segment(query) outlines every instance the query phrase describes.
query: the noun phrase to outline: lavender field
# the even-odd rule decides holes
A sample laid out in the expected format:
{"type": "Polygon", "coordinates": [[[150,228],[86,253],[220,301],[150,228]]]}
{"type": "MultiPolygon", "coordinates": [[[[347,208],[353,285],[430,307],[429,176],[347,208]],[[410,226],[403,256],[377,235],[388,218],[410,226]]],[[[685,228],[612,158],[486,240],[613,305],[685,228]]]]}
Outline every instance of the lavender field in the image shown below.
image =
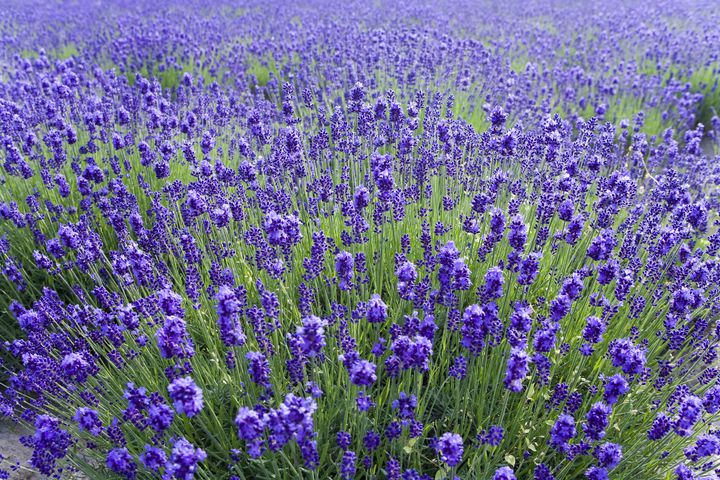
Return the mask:
{"type": "Polygon", "coordinates": [[[720,479],[720,195],[720,3],[714,0],[484,1],[391,2],[136,0],[57,1],[5,0],[0,6],[0,426],[16,423],[18,447],[31,453],[21,463],[0,460],[0,479],[28,474],[57,479],[616,480],[720,479]]]}

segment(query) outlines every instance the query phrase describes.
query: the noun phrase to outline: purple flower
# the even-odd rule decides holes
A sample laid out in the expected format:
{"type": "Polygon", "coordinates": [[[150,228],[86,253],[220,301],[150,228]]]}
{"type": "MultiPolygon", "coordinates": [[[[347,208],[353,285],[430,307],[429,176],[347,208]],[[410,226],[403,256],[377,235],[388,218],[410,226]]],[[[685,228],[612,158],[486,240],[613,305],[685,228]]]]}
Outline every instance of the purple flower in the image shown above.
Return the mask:
{"type": "Polygon", "coordinates": [[[533,341],[533,346],[537,352],[546,353],[551,351],[555,346],[557,334],[560,329],[559,323],[545,321],[538,330],[536,330],[533,341]]]}
{"type": "Polygon", "coordinates": [[[314,435],[313,428],[313,415],[317,408],[317,404],[314,399],[299,397],[289,392],[286,396],[283,402],[268,418],[267,423],[271,431],[271,444],[273,439],[280,439],[279,445],[284,445],[290,439],[284,436],[288,434],[297,440],[301,441],[314,435]]]}
{"type": "Polygon", "coordinates": [[[129,382],[126,387],[123,393],[123,396],[127,401],[129,409],[138,410],[145,410],[149,406],[150,400],[147,394],[146,388],[142,387],[136,387],[134,383],[129,382]]]}
{"type": "Polygon", "coordinates": [[[598,282],[602,285],[607,285],[618,276],[619,272],[619,263],[614,260],[610,260],[602,265],[598,266],[598,282]]]}
{"type": "Polygon", "coordinates": [[[622,375],[617,374],[608,378],[605,387],[603,399],[610,405],[615,404],[619,398],[621,396],[629,392],[629,387],[628,383],[622,375]]]}
{"type": "Polygon", "coordinates": [[[586,470],[585,475],[588,480],[609,480],[608,471],[604,468],[596,466],[592,466],[586,470]]]}
{"type": "Polygon", "coordinates": [[[570,221],[574,213],[574,206],[572,200],[566,199],[558,206],[557,210],[559,218],[564,221],[570,221]]]}
{"type": "Polygon", "coordinates": [[[263,225],[268,237],[268,241],[272,246],[291,247],[299,243],[302,238],[300,230],[301,221],[296,216],[292,215],[282,216],[271,210],[266,216],[263,225]]]}
{"type": "Polygon", "coordinates": [[[352,288],[352,280],[354,276],[354,260],[352,254],[346,251],[342,251],[336,255],[335,262],[335,267],[339,282],[340,290],[348,290],[352,288]]]}
{"type": "Polygon", "coordinates": [[[577,299],[580,295],[584,287],[583,282],[582,276],[578,272],[574,272],[571,276],[567,277],[563,282],[560,292],[560,295],[567,296],[571,300],[577,299]]]}
{"type": "Polygon", "coordinates": [[[648,433],[648,438],[653,441],[658,440],[665,436],[670,431],[672,427],[672,423],[670,419],[666,414],[661,412],[657,416],[654,420],[652,425],[648,433]]]}
{"type": "Polygon", "coordinates": [[[516,480],[516,477],[512,468],[506,466],[501,467],[494,473],[493,480],[516,480]]]}
{"type": "Polygon", "coordinates": [[[427,371],[429,368],[429,362],[433,352],[431,340],[426,337],[421,335],[417,335],[411,338],[402,334],[392,343],[390,347],[396,358],[400,360],[400,363],[403,369],[417,368],[422,371],[427,371]]]}
{"type": "Polygon", "coordinates": [[[243,306],[243,301],[237,297],[235,291],[226,285],[221,285],[215,297],[217,302],[218,324],[221,339],[226,346],[239,346],[245,343],[246,337],[237,316],[243,306]]]}
{"type": "Polygon", "coordinates": [[[535,480],[555,480],[555,478],[552,474],[551,469],[542,463],[535,468],[533,478],[535,480]]]}
{"type": "Polygon", "coordinates": [[[522,253],[524,249],[528,230],[522,219],[519,215],[513,217],[509,227],[508,238],[508,242],[513,249],[522,253]]]}
{"type": "Polygon", "coordinates": [[[703,299],[701,290],[690,289],[686,287],[683,287],[674,291],[671,303],[672,310],[678,314],[681,315],[685,314],[688,310],[693,310],[699,307],[702,303],[703,299]]]}
{"type": "Polygon", "coordinates": [[[162,400],[160,399],[148,407],[148,416],[147,421],[149,426],[155,431],[159,433],[163,432],[169,428],[173,421],[174,417],[174,411],[162,400]]]}
{"type": "Polygon", "coordinates": [[[157,330],[155,335],[160,352],[162,357],[169,359],[174,357],[183,358],[189,358],[193,356],[195,352],[193,341],[186,329],[186,324],[184,319],[175,315],[170,315],[165,318],[163,325],[157,330]]]}
{"type": "Polygon", "coordinates": [[[325,330],[326,322],[318,317],[313,315],[302,318],[302,326],[297,328],[296,335],[300,341],[300,345],[303,353],[309,357],[314,357],[320,355],[322,350],[325,345],[325,330]]]}
{"type": "Polygon", "coordinates": [[[371,200],[370,192],[366,187],[361,185],[356,190],[353,196],[353,202],[354,206],[357,211],[361,211],[370,204],[371,200]]]}
{"type": "Polygon", "coordinates": [[[75,414],[74,419],[78,424],[80,431],[86,431],[92,435],[95,436],[99,435],[102,431],[102,424],[97,411],[87,407],[82,407],[77,409],[75,414]]]}
{"type": "Polygon", "coordinates": [[[531,315],[532,311],[528,304],[521,302],[515,302],[513,313],[510,316],[510,324],[511,328],[520,333],[525,334],[529,333],[532,327],[532,319],[531,315]]]}
{"type": "Polygon", "coordinates": [[[517,279],[517,283],[520,285],[531,285],[534,281],[539,271],[541,254],[536,252],[528,255],[527,257],[520,261],[519,268],[519,273],[517,279]]]}
{"type": "Polygon", "coordinates": [[[444,434],[439,438],[437,440],[434,447],[440,456],[441,460],[451,467],[458,465],[461,462],[464,450],[462,437],[458,434],[449,432],[444,434]]]}
{"type": "Polygon", "coordinates": [[[185,480],[192,480],[198,468],[198,464],[206,459],[207,455],[204,450],[197,448],[184,438],[180,438],[174,442],[170,457],[167,463],[166,470],[167,475],[173,478],[185,480]]]}
{"type": "Polygon", "coordinates": [[[678,417],[673,427],[675,432],[679,435],[684,437],[692,434],[693,425],[695,425],[702,415],[702,401],[696,396],[692,395],[688,395],[681,403],[679,408],[678,417]]]}
{"type": "Polygon", "coordinates": [[[180,295],[169,289],[163,289],[158,294],[158,305],[162,311],[167,316],[173,316],[184,317],[184,310],[182,307],[182,298],[180,295]]]}
{"type": "Polygon", "coordinates": [[[34,422],[35,432],[32,438],[33,453],[29,463],[43,474],[50,476],[55,470],[55,465],[56,461],[65,457],[71,444],[71,438],[68,432],[60,428],[60,423],[58,419],[47,415],[38,415],[34,422]]]}
{"type": "Polygon", "coordinates": [[[176,378],[168,387],[168,391],[176,411],[189,417],[193,417],[201,411],[204,405],[202,389],[198,387],[190,377],[176,378]]]}
{"type": "Polygon", "coordinates": [[[629,375],[642,373],[645,367],[645,350],[634,345],[630,339],[616,339],[611,342],[609,346],[609,353],[612,359],[613,366],[622,368],[623,372],[629,375]]]}
{"type": "Polygon", "coordinates": [[[379,446],[381,439],[380,435],[375,432],[371,430],[367,432],[363,439],[363,444],[368,451],[373,451],[379,446]]]}
{"type": "Polygon", "coordinates": [[[602,335],[605,331],[606,327],[605,323],[598,317],[591,316],[586,319],[586,325],[583,331],[583,337],[587,342],[594,343],[598,343],[602,341],[602,335]]]}
{"type": "Polygon", "coordinates": [[[551,429],[550,433],[551,437],[549,444],[559,450],[564,450],[567,446],[568,441],[575,437],[576,434],[575,421],[572,416],[565,414],[561,414],[551,429]]]}
{"type": "Polygon", "coordinates": [[[81,383],[85,381],[92,373],[96,368],[88,360],[86,355],[81,352],[73,352],[65,355],[62,360],[60,365],[64,374],[69,377],[81,383]]]}
{"type": "Polygon", "coordinates": [[[58,232],[58,236],[63,246],[72,249],[77,249],[81,244],[81,238],[79,232],[71,225],[60,225],[58,232]]]}
{"type": "Polygon", "coordinates": [[[158,473],[161,468],[164,468],[167,462],[166,452],[159,448],[148,445],[144,445],[144,452],[140,455],[139,459],[145,468],[158,473]]]}
{"type": "Polygon", "coordinates": [[[249,362],[248,371],[253,382],[264,387],[270,387],[270,366],[268,361],[263,353],[257,352],[251,352],[246,353],[245,357],[249,362]]]}
{"type": "Polygon", "coordinates": [[[396,271],[396,274],[400,283],[405,285],[413,283],[417,278],[417,272],[414,264],[408,261],[406,261],[399,265],[396,271]]]}
{"type": "Polygon", "coordinates": [[[408,395],[404,392],[401,392],[398,398],[392,402],[392,409],[397,411],[399,418],[409,419],[414,418],[414,411],[417,406],[417,398],[414,394],[408,395]]]}
{"type": "Polygon", "coordinates": [[[502,297],[503,293],[503,286],[504,282],[503,271],[500,267],[491,267],[486,273],[485,278],[484,297],[487,299],[496,299],[502,297]]]}
{"type": "Polygon", "coordinates": [[[716,435],[712,434],[705,434],[699,436],[696,443],[695,450],[695,454],[700,457],[704,457],[718,454],[720,451],[720,439],[716,435]]]}
{"type": "Polygon", "coordinates": [[[695,480],[695,477],[691,469],[684,465],[679,465],[675,470],[676,480],[695,480]]]}
{"type": "Polygon", "coordinates": [[[560,322],[570,311],[572,303],[572,298],[569,296],[561,293],[550,303],[550,316],[553,322],[560,322]]]}
{"type": "Polygon", "coordinates": [[[380,323],[384,322],[387,318],[387,306],[382,300],[379,294],[373,294],[371,298],[367,304],[367,318],[368,322],[373,323],[380,323]]]}
{"type": "Polygon", "coordinates": [[[359,359],[352,364],[350,368],[350,380],[354,385],[363,386],[370,386],[377,380],[376,371],[376,365],[364,359],[359,359]]]}
{"type": "Polygon", "coordinates": [[[116,448],[109,451],[107,455],[105,464],[110,471],[123,476],[128,479],[135,479],[137,466],[132,456],[126,448],[116,448]]]}
{"type": "Polygon", "coordinates": [[[459,379],[464,379],[467,373],[467,359],[463,356],[459,356],[454,359],[454,361],[449,370],[448,374],[453,377],[459,379]]]}
{"type": "Polygon", "coordinates": [[[622,448],[620,445],[613,443],[604,443],[595,449],[594,454],[595,458],[597,459],[600,466],[608,470],[612,470],[619,464],[622,459],[622,448]]]}
{"type": "Polygon", "coordinates": [[[492,425],[487,431],[483,430],[483,432],[476,437],[482,444],[486,444],[494,447],[499,446],[502,441],[504,437],[504,430],[502,426],[496,425],[492,425]]]}
{"type": "Polygon", "coordinates": [[[461,331],[462,335],[462,346],[477,354],[481,352],[487,344],[492,342],[500,333],[502,329],[502,324],[497,315],[498,314],[497,307],[494,303],[490,303],[481,307],[476,304],[471,305],[466,308],[463,314],[461,331]]]}
{"type": "Polygon", "coordinates": [[[238,437],[243,440],[249,441],[257,439],[262,435],[264,428],[264,423],[261,415],[260,415],[254,410],[242,406],[239,410],[234,422],[238,430],[238,437]]]}
{"type": "Polygon", "coordinates": [[[343,479],[348,480],[354,478],[356,471],[356,460],[357,460],[355,452],[350,450],[346,450],[343,455],[340,466],[340,474],[343,479]]]}
{"type": "Polygon", "coordinates": [[[490,113],[489,118],[492,125],[496,129],[502,126],[505,122],[507,118],[507,114],[501,106],[495,106],[490,113]]]}
{"type": "Polygon", "coordinates": [[[602,260],[608,260],[613,250],[616,245],[615,234],[612,229],[606,229],[601,232],[599,236],[595,237],[588,248],[587,253],[592,259],[597,261],[602,260]]]}
{"type": "Polygon", "coordinates": [[[366,412],[376,405],[372,400],[370,396],[367,395],[364,391],[360,391],[357,395],[356,400],[356,404],[359,411],[366,412]]]}
{"type": "Polygon", "coordinates": [[[720,385],[715,385],[708,390],[705,394],[703,398],[703,405],[706,411],[711,414],[714,414],[720,411],[720,385]]]}
{"type": "Polygon", "coordinates": [[[339,431],[336,436],[336,441],[338,445],[341,449],[345,450],[350,447],[351,441],[351,435],[348,433],[343,431],[339,431]]]}
{"type": "Polygon", "coordinates": [[[509,390],[516,393],[522,391],[522,382],[526,376],[529,370],[529,358],[526,352],[522,349],[513,347],[508,358],[504,382],[505,387],[509,390]]]}
{"type": "Polygon", "coordinates": [[[612,412],[611,407],[601,402],[596,402],[590,409],[587,415],[587,423],[582,423],[582,428],[588,438],[592,440],[601,440],[605,435],[605,430],[609,424],[609,416],[612,412]]]}
{"type": "Polygon", "coordinates": [[[440,249],[438,255],[438,259],[440,266],[438,273],[438,278],[440,285],[442,291],[446,293],[455,290],[465,290],[469,289],[471,284],[470,277],[470,271],[466,264],[460,257],[460,253],[455,246],[454,242],[450,241],[440,249]]]}

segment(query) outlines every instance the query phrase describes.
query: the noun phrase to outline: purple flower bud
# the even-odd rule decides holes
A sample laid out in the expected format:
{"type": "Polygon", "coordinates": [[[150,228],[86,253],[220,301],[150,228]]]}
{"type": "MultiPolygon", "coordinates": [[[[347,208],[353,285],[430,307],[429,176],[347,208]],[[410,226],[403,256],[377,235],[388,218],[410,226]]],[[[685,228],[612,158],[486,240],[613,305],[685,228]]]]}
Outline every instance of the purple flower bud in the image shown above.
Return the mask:
{"type": "Polygon", "coordinates": [[[123,476],[128,479],[134,479],[136,475],[137,466],[132,456],[126,448],[116,448],[109,451],[107,455],[105,464],[110,471],[123,476]]]}
{"type": "Polygon", "coordinates": [[[442,435],[435,443],[434,447],[440,456],[440,459],[449,466],[453,467],[460,463],[462,459],[464,449],[463,444],[463,440],[461,436],[455,433],[449,433],[449,432],[442,435]]]}
{"type": "Polygon", "coordinates": [[[506,466],[501,467],[494,473],[493,480],[516,480],[516,477],[512,468],[506,466]]]}
{"type": "Polygon", "coordinates": [[[373,323],[380,323],[384,322],[387,318],[387,306],[382,300],[379,294],[373,294],[367,305],[367,318],[368,322],[373,323]]]}
{"type": "Polygon", "coordinates": [[[559,450],[564,450],[567,446],[568,441],[575,437],[576,434],[575,421],[572,416],[565,414],[561,414],[550,431],[551,437],[549,444],[559,450]]]}
{"type": "Polygon", "coordinates": [[[168,392],[174,404],[176,411],[189,417],[193,417],[201,411],[204,405],[202,388],[201,390],[190,377],[176,378],[168,387],[168,392]]]}

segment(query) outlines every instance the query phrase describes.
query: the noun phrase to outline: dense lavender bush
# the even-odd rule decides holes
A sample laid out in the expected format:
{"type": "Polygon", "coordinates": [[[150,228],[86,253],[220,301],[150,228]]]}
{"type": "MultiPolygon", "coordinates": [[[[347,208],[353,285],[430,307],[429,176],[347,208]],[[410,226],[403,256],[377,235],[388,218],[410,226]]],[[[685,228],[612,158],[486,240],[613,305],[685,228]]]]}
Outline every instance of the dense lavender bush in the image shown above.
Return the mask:
{"type": "Polygon", "coordinates": [[[607,2],[602,7],[526,2],[500,7],[452,2],[431,5],[246,3],[243,7],[203,2],[137,2],[114,5],[9,5],[2,15],[0,222],[0,279],[4,364],[0,412],[35,429],[22,443],[34,449],[30,466],[48,476],[79,469],[91,478],[236,479],[264,478],[419,479],[587,479],[715,478],[720,445],[715,429],[720,405],[716,344],[720,336],[718,198],[718,7],[710,2],[607,2]]]}

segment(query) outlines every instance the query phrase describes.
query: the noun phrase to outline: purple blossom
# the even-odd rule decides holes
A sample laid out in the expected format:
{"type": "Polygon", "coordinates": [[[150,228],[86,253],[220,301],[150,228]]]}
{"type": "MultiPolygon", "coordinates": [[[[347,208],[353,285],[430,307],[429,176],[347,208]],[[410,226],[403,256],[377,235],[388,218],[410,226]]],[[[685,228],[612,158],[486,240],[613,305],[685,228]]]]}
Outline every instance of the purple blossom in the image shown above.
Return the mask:
{"type": "Polygon", "coordinates": [[[94,436],[98,436],[102,431],[102,424],[97,411],[87,407],[82,407],[77,409],[75,414],[74,419],[78,424],[79,430],[87,432],[94,436]]]}
{"type": "Polygon", "coordinates": [[[645,367],[646,358],[644,349],[634,345],[630,339],[623,338],[614,340],[609,344],[609,353],[612,359],[613,366],[622,368],[623,372],[629,375],[642,373],[645,367]]]}
{"type": "Polygon", "coordinates": [[[186,329],[186,324],[184,319],[177,316],[171,315],[166,317],[162,326],[157,330],[155,335],[160,352],[162,357],[169,359],[174,357],[183,358],[189,358],[193,356],[195,352],[194,344],[186,329]]]}
{"type": "Polygon", "coordinates": [[[167,456],[164,450],[145,444],[143,453],[140,455],[139,459],[144,467],[151,471],[158,472],[162,468],[164,468],[167,462],[167,456]]]}
{"type": "Polygon", "coordinates": [[[622,448],[620,445],[613,443],[605,443],[595,448],[594,455],[600,466],[608,470],[612,470],[619,464],[623,457],[622,452],[622,448]]]}
{"type": "Polygon", "coordinates": [[[271,210],[266,216],[263,225],[268,237],[268,241],[272,246],[290,247],[294,246],[302,239],[302,235],[300,231],[301,222],[295,215],[288,215],[282,216],[271,210]]]}
{"type": "Polygon", "coordinates": [[[207,455],[204,450],[197,448],[184,438],[181,438],[176,440],[172,448],[171,454],[166,467],[167,474],[173,478],[188,480],[192,480],[198,468],[198,464],[206,459],[207,455]]]}
{"type": "Polygon", "coordinates": [[[204,405],[203,396],[203,392],[190,377],[182,377],[174,380],[168,387],[168,392],[175,408],[178,413],[191,417],[197,415],[202,409],[204,405]]]}
{"type": "Polygon", "coordinates": [[[529,358],[526,352],[521,349],[513,347],[508,358],[504,382],[505,387],[509,390],[516,393],[522,391],[522,382],[525,378],[529,370],[529,358]]]}
{"type": "Polygon", "coordinates": [[[248,361],[248,371],[253,382],[261,386],[268,388],[270,387],[270,365],[265,355],[259,352],[251,352],[246,353],[245,357],[248,361]]]}
{"type": "Polygon", "coordinates": [[[132,456],[126,448],[116,448],[109,451],[107,455],[105,464],[109,470],[128,479],[132,479],[136,477],[137,466],[132,456]]]}
{"type": "Polygon", "coordinates": [[[335,267],[339,282],[339,286],[341,290],[347,290],[351,289],[353,285],[352,281],[354,276],[354,260],[351,253],[343,251],[336,255],[335,263],[335,267]]]}
{"type": "Polygon", "coordinates": [[[218,324],[221,339],[226,346],[239,346],[245,343],[246,338],[239,321],[238,316],[243,305],[242,301],[230,287],[222,285],[215,296],[217,302],[218,324]]]}
{"type": "Polygon", "coordinates": [[[587,437],[592,440],[601,440],[605,435],[605,430],[609,425],[609,417],[612,412],[611,407],[601,402],[596,402],[590,409],[587,415],[587,422],[582,424],[582,429],[587,437]]]}
{"type": "Polygon", "coordinates": [[[296,335],[299,339],[303,354],[309,357],[319,356],[325,344],[325,330],[326,322],[318,317],[311,315],[302,319],[302,326],[297,328],[296,335]]]}
{"type": "Polygon", "coordinates": [[[143,452],[140,455],[140,463],[142,463],[144,467],[153,472],[157,472],[167,464],[167,456],[164,450],[157,447],[153,447],[149,445],[145,445],[143,452]]]}
{"type": "Polygon", "coordinates": [[[379,294],[373,294],[367,305],[367,318],[368,322],[373,323],[380,323],[384,322],[387,318],[387,306],[382,300],[379,294]]]}
{"type": "Polygon", "coordinates": [[[568,441],[575,437],[576,434],[575,421],[572,416],[565,414],[561,414],[552,427],[550,431],[551,437],[549,443],[557,449],[562,450],[566,449],[568,441]]]}
{"type": "Polygon", "coordinates": [[[493,480],[516,480],[516,477],[512,468],[507,466],[500,467],[494,474],[493,480]]]}
{"type": "Polygon", "coordinates": [[[462,437],[455,433],[443,433],[443,435],[435,441],[435,449],[439,455],[441,460],[449,466],[453,467],[457,465],[461,462],[464,450],[462,437]]]}
{"type": "Polygon", "coordinates": [[[401,418],[409,419],[414,417],[414,411],[417,406],[417,398],[414,394],[408,395],[404,392],[401,392],[398,398],[392,402],[392,406],[393,410],[397,410],[397,415],[401,418]]]}
{"type": "Polygon", "coordinates": [[[371,386],[377,379],[375,364],[363,359],[359,359],[352,364],[350,368],[350,380],[354,385],[363,386],[371,386]]]}
{"type": "Polygon", "coordinates": [[[618,401],[619,397],[629,392],[630,388],[628,383],[622,375],[617,374],[608,378],[605,387],[603,398],[607,404],[612,405],[618,401]]]}

